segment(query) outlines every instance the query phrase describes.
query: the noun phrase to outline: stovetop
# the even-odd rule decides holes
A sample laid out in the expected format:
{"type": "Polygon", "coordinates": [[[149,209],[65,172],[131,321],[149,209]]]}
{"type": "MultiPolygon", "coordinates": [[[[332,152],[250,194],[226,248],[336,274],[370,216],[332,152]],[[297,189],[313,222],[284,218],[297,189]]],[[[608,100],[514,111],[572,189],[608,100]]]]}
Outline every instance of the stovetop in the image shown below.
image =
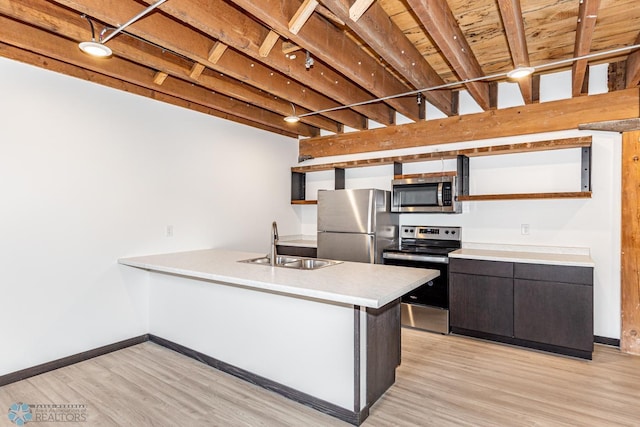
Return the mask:
{"type": "Polygon", "coordinates": [[[416,254],[445,255],[461,247],[461,236],[462,232],[461,227],[420,226],[419,226],[400,226],[400,240],[397,246],[385,249],[385,251],[389,251],[416,254]]]}

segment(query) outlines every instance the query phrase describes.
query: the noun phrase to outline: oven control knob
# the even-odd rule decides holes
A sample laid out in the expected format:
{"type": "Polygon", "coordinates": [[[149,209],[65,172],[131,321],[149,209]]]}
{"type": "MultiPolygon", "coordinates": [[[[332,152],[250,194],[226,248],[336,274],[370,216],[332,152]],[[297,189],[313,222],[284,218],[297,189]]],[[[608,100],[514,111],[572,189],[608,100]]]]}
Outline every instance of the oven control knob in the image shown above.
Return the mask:
{"type": "Polygon", "coordinates": [[[452,229],[451,234],[455,234],[456,232],[457,231],[453,230],[452,229]]]}
{"type": "Polygon", "coordinates": [[[449,234],[449,230],[447,230],[446,229],[445,234],[449,234]]]}

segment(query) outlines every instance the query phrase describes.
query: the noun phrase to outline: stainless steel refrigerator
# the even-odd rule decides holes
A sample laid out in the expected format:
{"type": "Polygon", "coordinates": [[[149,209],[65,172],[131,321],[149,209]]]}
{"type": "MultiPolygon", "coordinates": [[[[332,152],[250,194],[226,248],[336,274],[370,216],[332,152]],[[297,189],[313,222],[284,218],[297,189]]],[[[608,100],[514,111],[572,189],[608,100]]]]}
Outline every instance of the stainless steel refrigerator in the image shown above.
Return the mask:
{"type": "Polygon", "coordinates": [[[318,252],[318,257],[338,260],[371,263],[382,263],[382,250],[386,247],[396,243],[398,235],[398,214],[390,213],[391,195],[389,191],[374,189],[347,189],[345,190],[322,190],[318,192],[318,218],[317,222],[318,252]]]}

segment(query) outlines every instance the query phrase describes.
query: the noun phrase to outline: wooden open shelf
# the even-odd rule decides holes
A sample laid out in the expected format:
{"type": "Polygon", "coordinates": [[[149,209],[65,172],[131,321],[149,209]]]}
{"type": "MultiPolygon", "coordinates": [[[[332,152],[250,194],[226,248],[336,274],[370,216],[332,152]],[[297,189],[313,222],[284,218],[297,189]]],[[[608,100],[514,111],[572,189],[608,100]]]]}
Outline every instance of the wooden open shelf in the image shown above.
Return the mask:
{"type": "Polygon", "coordinates": [[[423,173],[414,174],[410,174],[394,175],[394,179],[398,179],[419,178],[433,178],[451,176],[456,176],[458,171],[444,171],[446,172],[423,173]]]}
{"type": "Polygon", "coordinates": [[[511,200],[534,199],[557,199],[580,198],[591,198],[593,192],[589,191],[584,191],[580,192],[564,192],[542,193],[530,193],[508,194],[475,195],[458,196],[457,201],[478,201],[501,200],[511,200]]]}
{"type": "Polygon", "coordinates": [[[352,168],[387,165],[398,163],[406,163],[458,158],[457,156],[462,155],[468,157],[508,154],[564,149],[587,147],[591,146],[592,139],[590,136],[540,141],[536,142],[522,143],[446,151],[441,151],[409,155],[388,157],[372,159],[366,159],[343,162],[339,162],[317,165],[291,167],[291,172],[303,173],[352,168]]]}
{"type": "Polygon", "coordinates": [[[582,191],[572,192],[502,194],[470,195],[458,194],[457,201],[515,200],[522,199],[548,199],[591,198],[590,168],[591,162],[591,152],[592,136],[586,136],[533,142],[481,147],[398,156],[330,163],[326,164],[292,167],[292,204],[301,205],[308,205],[317,204],[317,200],[304,200],[305,178],[305,173],[334,170],[336,174],[336,189],[344,187],[344,169],[386,165],[394,164],[394,178],[420,177],[451,174],[456,175],[457,171],[406,175],[402,175],[402,164],[407,163],[439,160],[446,159],[461,159],[482,156],[511,154],[564,149],[582,148],[582,191]]]}

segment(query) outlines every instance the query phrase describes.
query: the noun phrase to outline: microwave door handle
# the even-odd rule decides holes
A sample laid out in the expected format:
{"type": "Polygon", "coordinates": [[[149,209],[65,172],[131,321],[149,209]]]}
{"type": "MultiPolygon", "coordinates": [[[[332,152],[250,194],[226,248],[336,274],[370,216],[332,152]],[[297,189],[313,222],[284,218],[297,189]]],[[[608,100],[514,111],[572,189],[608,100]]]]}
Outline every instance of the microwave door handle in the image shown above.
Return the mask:
{"type": "Polygon", "coordinates": [[[443,183],[441,182],[442,183],[438,183],[437,192],[437,205],[439,206],[443,206],[443,183]]]}

